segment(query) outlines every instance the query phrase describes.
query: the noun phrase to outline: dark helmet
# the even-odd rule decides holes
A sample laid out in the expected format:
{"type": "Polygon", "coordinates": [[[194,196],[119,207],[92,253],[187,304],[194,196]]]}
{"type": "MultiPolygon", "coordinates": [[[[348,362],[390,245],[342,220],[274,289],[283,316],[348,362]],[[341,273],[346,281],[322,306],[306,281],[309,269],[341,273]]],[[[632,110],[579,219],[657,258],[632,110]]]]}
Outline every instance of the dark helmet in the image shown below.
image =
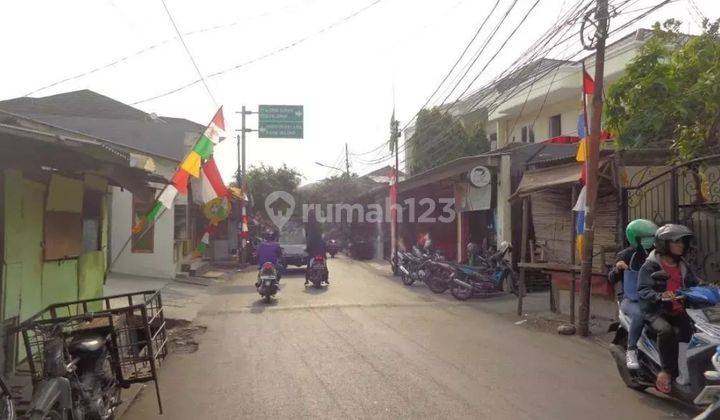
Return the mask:
{"type": "Polygon", "coordinates": [[[277,235],[274,229],[266,229],[264,233],[263,234],[263,239],[267,241],[271,241],[271,242],[276,240],[277,235]]]}
{"type": "Polygon", "coordinates": [[[658,226],[651,221],[644,219],[636,219],[629,223],[626,228],[626,236],[629,243],[632,247],[642,246],[645,250],[649,250],[653,245],[656,232],[658,230],[658,226]]]}
{"type": "Polygon", "coordinates": [[[669,252],[668,242],[672,242],[680,240],[683,240],[685,247],[684,252],[687,253],[694,238],[693,232],[687,226],[676,224],[666,224],[658,229],[655,235],[655,248],[658,253],[667,255],[669,252]]]}

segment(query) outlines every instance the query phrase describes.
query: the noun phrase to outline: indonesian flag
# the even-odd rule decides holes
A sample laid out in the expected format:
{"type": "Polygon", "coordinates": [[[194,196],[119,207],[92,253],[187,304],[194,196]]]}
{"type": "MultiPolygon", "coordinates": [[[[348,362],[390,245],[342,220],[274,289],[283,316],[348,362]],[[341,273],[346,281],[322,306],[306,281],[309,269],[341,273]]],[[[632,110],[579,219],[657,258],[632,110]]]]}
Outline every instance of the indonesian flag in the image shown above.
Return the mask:
{"type": "Polygon", "coordinates": [[[594,89],[595,85],[593,79],[587,71],[583,70],[583,93],[587,95],[591,95],[594,94],[594,89]]]}
{"type": "Polygon", "coordinates": [[[197,181],[193,180],[193,195],[196,202],[207,203],[218,197],[230,197],[230,192],[223,182],[223,181],[216,164],[213,158],[211,156],[202,166],[199,179],[197,181]]]}

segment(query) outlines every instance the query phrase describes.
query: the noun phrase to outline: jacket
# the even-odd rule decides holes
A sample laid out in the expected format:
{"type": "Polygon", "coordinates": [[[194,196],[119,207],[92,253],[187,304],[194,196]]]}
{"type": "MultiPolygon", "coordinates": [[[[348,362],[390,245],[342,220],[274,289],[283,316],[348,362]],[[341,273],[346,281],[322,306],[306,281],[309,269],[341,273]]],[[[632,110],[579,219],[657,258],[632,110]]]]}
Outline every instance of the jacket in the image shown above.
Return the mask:
{"type": "MultiPolygon", "coordinates": [[[[651,318],[664,313],[666,309],[669,309],[669,305],[665,305],[661,298],[662,293],[666,291],[667,287],[667,280],[656,280],[651,277],[653,273],[663,270],[659,256],[653,249],[640,269],[638,283],[638,293],[640,300],[641,310],[646,316],[651,318]]],[[[698,285],[698,279],[685,261],[681,259],[679,262],[682,279],[682,289],[698,285]]]]}
{"type": "Polygon", "coordinates": [[[258,245],[257,252],[257,256],[258,266],[260,269],[265,262],[271,262],[273,265],[277,265],[278,261],[282,254],[282,249],[278,242],[263,241],[258,245]]]}

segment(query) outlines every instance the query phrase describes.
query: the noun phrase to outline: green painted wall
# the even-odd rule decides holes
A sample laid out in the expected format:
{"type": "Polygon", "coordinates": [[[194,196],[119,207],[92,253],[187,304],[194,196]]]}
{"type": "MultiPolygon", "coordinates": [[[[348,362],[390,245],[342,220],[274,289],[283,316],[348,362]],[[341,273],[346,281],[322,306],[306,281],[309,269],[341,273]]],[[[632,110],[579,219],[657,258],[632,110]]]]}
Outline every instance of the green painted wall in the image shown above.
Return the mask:
{"type": "MultiPolygon", "coordinates": [[[[78,284],[77,277],[78,261],[75,259],[60,261],[48,261],[43,264],[42,281],[42,303],[44,307],[54,303],[64,302],[77,300],[78,294],[78,284]]],[[[59,313],[60,316],[65,316],[70,314],[59,313]]]]}
{"type": "Polygon", "coordinates": [[[22,249],[22,265],[23,263],[20,314],[21,321],[42,310],[42,303],[41,288],[43,248],[42,250],[43,234],[45,185],[24,179],[23,184],[22,227],[22,241],[19,245],[22,249]]]}
{"type": "Polygon", "coordinates": [[[4,252],[3,283],[4,311],[3,315],[4,319],[10,318],[19,315],[22,284],[22,274],[23,270],[22,259],[22,247],[17,245],[23,242],[22,233],[23,219],[22,221],[23,181],[21,173],[15,170],[5,170],[4,183],[5,203],[4,210],[4,252]]]}
{"type": "MultiPolygon", "coordinates": [[[[83,254],[78,260],[78,300],[98,297],[103,295],[103,286],[105,258],[104,251],[96,251],[83,254]]],[[[95,311],[103,309],[101,302],[97,302],[87,308],[95,311]]]]}
{"type": "MultiPolygon", "coordinates": [[[[82,208],[82,193],[81,182],[53,175],[49,198],[47,186],[23,178],[19,171],[4,170],[4,208],[0,209],[4,214],[5,227],[4,250],[5,260],[1,270],[3,311],[2,319],[18,316],[23,320],[53,303],[103,296],[104,271],[107,265],[106,257],[108,238],[107,198],[103,199],[101,229],[101,250],[88,252],[77,259],[44,262],[43,257],[43,226],[46,201],[52,198],[53,203],[47,203],[49,208],[76,211],[82,208]]],[[[98,188],[102,183],[94,182],[89,188],[98,188]]]]}

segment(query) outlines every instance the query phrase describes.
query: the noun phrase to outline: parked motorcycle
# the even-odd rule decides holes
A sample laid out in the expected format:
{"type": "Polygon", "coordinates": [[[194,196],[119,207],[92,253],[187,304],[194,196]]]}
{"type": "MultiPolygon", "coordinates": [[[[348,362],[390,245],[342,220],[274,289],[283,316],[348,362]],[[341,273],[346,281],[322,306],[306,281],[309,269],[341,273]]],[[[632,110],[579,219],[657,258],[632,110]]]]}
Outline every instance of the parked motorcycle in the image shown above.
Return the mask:
{"type": "MultiPolygon", "coordinates": [[[[682,376],[673,381],[670,396],[687,403],[692,403],[699,407],[707,407],[706,411],[698,418],[711,419],[720,418],[720,307],[710,304],[691,290],[683,290],[678,293],[674,299],[684,299],[686,311],[693,322],[692,338],[686,351],[681,353],[678,362],[682,376]]],[[[610,326],[610,330],[615,332],[610,351],[616,363],[619,374],[626,385],[633,390],[643,390],[654,386],[657,376],[661,369],[660,358],[656,343],[646,327],[637,345],[640,368],[636,370],[627,369],[625,356],[630,319],[620,308],[619,321],[610,326]]],[[[667,277],[666,272],[653,273],[654,278],[667,277]]]]}
{"type": "Polygon", "coordinates": [[[317,255],[310,262],[308,269],[306,272],[306,280],[310,282],[315,288],[320,288],[328,284],[329,273],[326,262],[325,257],[321,255],[317,255]]]}
{"type": "Polygon", "coordinates": [[[432,292],[437,293],[444,293],[448,287],[447,282],[443,280],[442,275],[438,274],[439,266],[435,264],[444,261],[442,254],[436,251],[424,253],[418,248],[414,247],[412,252],[398,252],[397,265],[403,284],[409,286],[417,281],[421,281],[425,283],[432,292]]]}
{"type": "Polygon", "coordinates": [[[14,404],[11,393],[8,387],[4,381],[2,377],[0,377],[0,420],[13,420],[17,419],[14,404]]]}
{"type": "Polygon", "coordinates": [[[450,293],[457,299],[463,301],[468,299],[475,295],[480,295],[484,297],[491,297],[503,293],[497,290],[497,285],[495,281],[485,268],[481,267],[476,267],[458,264],[448,265],[453,268],[454,272],[451,278],[450,293]]]}
{"type": "Polygon", "coordinates": [[[35,330],[42,341],[42,369],[43,379],[34,386],[34,395],[27,412],[27,417],[34,420],[49,419],[97,419],[106,420],[113,419],[116,407],[121,403],[120,395],[121,388],[115,376],[116,368],[112,355],[117,350],[113,348],[112,334],[109,326],[100,328],[92,327],[95,318],[92,313],[65,318],[61,320],[35,324],[35,330]]]}
{"type": "Polygon", "coordinates": [[[259,294],[263,297],[266,302],[270,302],[271,298],[279,291],[279,274],[275,265],[271,262],[265,262],[260,269],[258,273],[258,278],[256,284],[256,288],[259,294]]]}

